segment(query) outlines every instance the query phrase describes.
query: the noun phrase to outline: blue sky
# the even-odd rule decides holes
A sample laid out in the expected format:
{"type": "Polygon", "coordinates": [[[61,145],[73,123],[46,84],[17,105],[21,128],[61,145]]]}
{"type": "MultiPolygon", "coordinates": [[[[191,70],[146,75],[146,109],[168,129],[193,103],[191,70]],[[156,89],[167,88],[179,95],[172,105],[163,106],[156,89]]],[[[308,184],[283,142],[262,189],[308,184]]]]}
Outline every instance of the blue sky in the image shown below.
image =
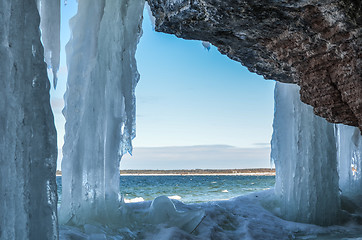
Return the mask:
{"type": "MultiPolygon", "coordinates": [[[[200,41],[194,41],[179,39],[174,36],[155,32],[152,28],[147,11],[144,12],[143,35],[138,46],[136,57],[141,78],[136,90],[137,104],[137,131],[137,136],[133,143],[135,149],[133,157],[127,156],[122,160],[121,168],[128,169],[169,169],[202,168],[240,168],[269,167],[270,140],[272,131],[274,81],[264,80],[261,76],[251,73],[239,63],[231,60],[218,52],[216,47],[212,46],[209,51],[204,48],[200,41]]],[[[67,71],[66,67],[64,47],[69,38],[68,19],[76,13],[76,1],[68,1],[68,6],[62,6],[61,55],[61,65],[59,73],[59,83],[56,91],[51,90],[52,102],[58,133],[59,149],[63,143],[64,127],[64,119],[61,114],[67,71]]],[[[60,168],[61,150],[58,162],[58,169],[60,168]]]]}

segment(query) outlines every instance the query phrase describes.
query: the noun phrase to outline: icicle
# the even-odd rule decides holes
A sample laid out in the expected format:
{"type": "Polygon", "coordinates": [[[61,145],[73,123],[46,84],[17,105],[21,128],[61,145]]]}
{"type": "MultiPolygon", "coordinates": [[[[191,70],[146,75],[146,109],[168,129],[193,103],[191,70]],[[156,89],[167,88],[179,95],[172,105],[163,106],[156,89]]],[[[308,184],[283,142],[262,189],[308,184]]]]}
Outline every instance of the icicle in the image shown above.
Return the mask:
{"type": "Polygon", "coordinates": [[[155,30],[155,23],[156,19],[153,15],[149,5],[147,1],[145,3],[145,8],[147,9],[148,15],[150,19],[150,21],[152,25],[152,29],[155,30]]]}
{"type": "Polygon", "coordinates": [[[206,41],[202,41],[202,44],[205,49],[209,51],[211,47],[211,44],[210,43],[206,41]]]}
{"type": "Polygon", "coordinates": [[[0,185],[0,239],[57,239],[58,235],[57,214],[57,204],[56,181],[55,175],[57,150],[56,145],[56,134],[53,117],[50,106],[49,93],[49,83],[44,62],[43,49],[40,41],[39,22],[39,15],[37,10],[36,1],[12,0],[1,0],[0,5],[0,82],[1,86],[0,91],[0,185]]]}
{"type": "Polygon", "coordinates": [[[333,125],[321,118],[313,114],[313,108],[301,102],[299,94],[299,89],[298,85],[278,83],[277,81],[275,89],[275,111],[273,127],[272,150],[271,156],[276,165],[276,185],[275,189],[276,193],[281,199],[281,213],[282,217],[288,220],[325,225],[330,225],[337,222],[340,207],[339,196],[337,167],[336,154],[333,125]]]}
{"type": "Polygon", "coordinates": [[[66,120],[66,131],[62,165],[63,178],[62,176],[63,190],[61,212],[61,222],[66,223],[81,224],[85,222],[99,221],[105,223],[109,222],[116,223],[115,215],[119,206],[118,196],[119,190],[119,162],[123,153],[132,151],[131,141],[135,135],[135,103],[134,90],[139,78],[136,65],[135,56],[136,47],[141,34],[141,25],[144,0],[125,0],[121,1],[103,0],[78,0],[78,13],[70,22],[72,37],[66,48],[69,71],[64,113],[66,120]]]}
{"type": "Polygon", "coordinates": [[[359,199],[361,198],[362,194],[362,137],[358,128],[339,124],[340,125],[336,125],[337,134],[336,135],[338,153],[339,173],[340,180],[339,183],[342,194],[343,195],[350,198],[356,202],[357,204],[362,205],[359,199]]]}
{"type": "Polygon", "coordinates": [[[41,18],[40,28],[42,33],[42,40],[44,47],[44,55],[45,61],[50,69],[52,69],[53,77],[53,85],[55,89],[57,85],[57,73],[59,69],[60,59],[60,0],[38,0],[38,8],[41,18]]]}

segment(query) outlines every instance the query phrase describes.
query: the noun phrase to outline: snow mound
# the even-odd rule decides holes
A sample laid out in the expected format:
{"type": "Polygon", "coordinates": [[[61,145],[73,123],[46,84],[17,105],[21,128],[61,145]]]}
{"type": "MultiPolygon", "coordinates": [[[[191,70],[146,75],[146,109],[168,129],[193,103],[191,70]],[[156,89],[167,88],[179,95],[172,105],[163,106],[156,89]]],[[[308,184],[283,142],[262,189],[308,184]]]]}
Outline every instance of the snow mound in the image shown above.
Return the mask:
{"type": "Polygon", "coordinates": [[[164,196],[159,197],[152,201],[127,204],[121,208],[130,215],[126,218],[134,223],[126,227],[120,227],[116,230],[112,230],[105,226],[86,226],[78,228],[67,226],[60,226],[60,239],[154,239],[163,240],[194,239],[198,240],[213,239],[276,239],[280,240],[299,239],[355,239],[362,236],[362,226],[357,224],[358,220],[352,220],[341,226],[335,226],[323,227],[310,224],[299,223],[283,220],[271,212],[277,213],[281,203],[275,198],[274,189],[264,191],[242,196],[225,201],[218,201],[194,204],[185,204],[176,200],[170,200],[164,196]],[[193,227],[185,227],[184,223],[187,215],[191,215],[189,222],[193,224],[193,227]]]}

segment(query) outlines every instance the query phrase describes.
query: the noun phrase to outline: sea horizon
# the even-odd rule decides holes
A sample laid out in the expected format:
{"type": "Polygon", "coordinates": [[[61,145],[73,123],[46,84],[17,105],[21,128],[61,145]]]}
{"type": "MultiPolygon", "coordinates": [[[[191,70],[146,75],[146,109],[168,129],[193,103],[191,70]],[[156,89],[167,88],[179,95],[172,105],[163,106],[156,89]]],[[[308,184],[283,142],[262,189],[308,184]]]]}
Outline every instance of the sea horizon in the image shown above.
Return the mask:
{"type": "MultiPolygon", "coordinates": [[[[128,169],[120,170],[120,176],[152,176],[154,175],[159,176],[174,176],[181,175],[179,176],[187,175],[191,175],[189,176],[196,175],[232,175],[255,176],[275,176],[275,168],[247,168],[243,169],[174,169],[170,170],[152,169],[128,169]]],[[[61,176],[62,174],[61,170],[56,170],[56,176],[61,176]]]]}

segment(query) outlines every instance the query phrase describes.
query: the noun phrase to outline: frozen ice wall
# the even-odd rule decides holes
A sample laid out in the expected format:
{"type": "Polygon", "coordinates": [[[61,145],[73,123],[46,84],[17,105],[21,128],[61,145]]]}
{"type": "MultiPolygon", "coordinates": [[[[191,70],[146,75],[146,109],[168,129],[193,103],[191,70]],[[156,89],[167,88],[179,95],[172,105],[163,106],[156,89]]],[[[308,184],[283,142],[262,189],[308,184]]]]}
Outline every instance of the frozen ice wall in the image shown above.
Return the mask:
{"type": "Polygon", "coordinates": [[[68,73],[67,90],[65,96],[65,108],[63,112],[66,119],[65,133],[65,143],[63,148],[62,175],[63,192],[60,219],[62,223],[74,224],[78,225],[87,222],[99,222],[106,223],[113,222],[119,205],[119,165],[121,157],[124,153],[132,151],[131,141],[135,135],[135,101],[134,90],[139,78],[136,66],[135,55],[136,47],[141,34],[141,25],[144,0],[78,0],[78,14],[70,20],[72,35],[70,42],[66,46],[68,73]]]}
{"type": "Polygon", "coordinates": [[[57,73],[59,69],[60,59],[60,0],[37,0],[38,9],[40,14],[41,18],[40,26],[42,35],[41,37],[44,48],[44,55],[48,68],[52,68],[53,78],[53,85],[56,89],[57,81],[57,73]]]}
{"type": "Polygon", "coordinates": [[[286,84],[277,82],[275,89],[275,112],[273,125],[272,150],[271,156],[276,165],[276,185],[275,189],[276,193],[280,198],[280,215],[287,220],[325,225],[330,225],[336,223],[340,207],[336,153],[336,147],[334,135],[334,126],[323,119],[313,114],[313,108],[301,102],[299,92],[299,86],[291,84],[286,84]]]}
{"type": "Polygon", "coordinates": [[[39,22],[40,20],[35,0],[28,1],[20,0],[0,0],[0,97],[0,196],[0,239],[57,239],[57,228],[56,205],[57,201],[55,175],[57,150],[56,145],[56,133],[49,98],[49,82],[47,76],[47,68],[44,62],[43,48],[40,39],[39,22]]]}
{"type": "Polygon", "coordinates": [[[362,137],[360,132],[358,128],[339,124],[340,125],[336,125],[336,137],[338,153],[339,173],[339,183],[342,194],[343,195],[350,198],[360,205],[362,204],[359,199],[361,198],[362,192],[362,137]]]}

